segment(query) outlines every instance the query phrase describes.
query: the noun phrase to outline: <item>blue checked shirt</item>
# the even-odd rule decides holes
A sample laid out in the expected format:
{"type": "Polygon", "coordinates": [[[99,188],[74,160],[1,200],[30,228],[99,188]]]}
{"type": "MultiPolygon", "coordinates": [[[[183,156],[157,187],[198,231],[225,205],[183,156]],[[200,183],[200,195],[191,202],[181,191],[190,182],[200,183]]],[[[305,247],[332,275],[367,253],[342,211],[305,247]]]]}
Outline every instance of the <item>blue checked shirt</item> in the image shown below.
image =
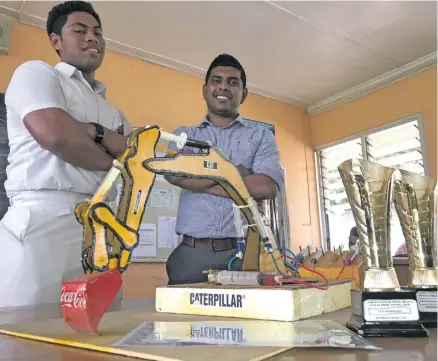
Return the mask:
{"type": "MultiPolygon", "coordinates": [[[[283,179],[279,156],[279,152],[275,137],[268,129],[251,124],[239,116],[226,127],[216,127],[205,118],[198,126],[180,126],[172,133],[179,135],[184,131],[189,138],[208,142],[212,146],[219,149],[228,156],[232,163],[237,166],[241,165],[250,169],[255,173],[264,174],[272,178],[279,187],[283,183],[283,179]]],[[[201,193],[196,193],[189,190],[181,189],[176,227],[176,233],[189,235],[198,238],[221,238],[236,237],[236,232],[233,215],[232,199],[201,193]]],[[[173,142],[169,142],[169,149],[178,150],[173,142]]],[[[246,220],[242,213],[242,220],[246,225],[246,220]]],[[[191,148],[192,151],[198,151],[191,148]]]]}

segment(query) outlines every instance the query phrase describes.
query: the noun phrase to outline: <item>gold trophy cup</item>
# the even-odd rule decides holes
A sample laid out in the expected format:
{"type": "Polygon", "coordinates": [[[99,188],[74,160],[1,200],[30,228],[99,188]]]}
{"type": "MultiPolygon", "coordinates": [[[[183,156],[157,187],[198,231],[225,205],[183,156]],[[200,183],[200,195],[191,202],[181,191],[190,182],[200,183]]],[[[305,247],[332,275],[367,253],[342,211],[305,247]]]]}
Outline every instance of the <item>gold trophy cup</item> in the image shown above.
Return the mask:
{"type": "Polygon", "coordinates": [[[394,187],[394,202],[405,240],[408,253],[409,272],[408,277],[408,288],[415,290],[421,322],[427,327],[437,327],[437,290],[438,278],[437,255],[437,205],[438,191],[437,180],[433,179],[405,170],[400,170],[395,178],[394,187]]]}
{"type": "Polygon", "coordinates": [[[359,243],[364,269],[364,275],[360,290],[351,290],[353,313],[347,325],[348,328],[363,336],[384,336],[388,337],[401,336],[427,336],[428,332],[419,321],[419,316],[415,292],[401,289],[393,264],[391,250],[391,209],[394,191],[394,184],[398,170],[365,160],[359,159],[351,159],[340,164],[338,168],[351,208],[359,237],[359,243]]]}

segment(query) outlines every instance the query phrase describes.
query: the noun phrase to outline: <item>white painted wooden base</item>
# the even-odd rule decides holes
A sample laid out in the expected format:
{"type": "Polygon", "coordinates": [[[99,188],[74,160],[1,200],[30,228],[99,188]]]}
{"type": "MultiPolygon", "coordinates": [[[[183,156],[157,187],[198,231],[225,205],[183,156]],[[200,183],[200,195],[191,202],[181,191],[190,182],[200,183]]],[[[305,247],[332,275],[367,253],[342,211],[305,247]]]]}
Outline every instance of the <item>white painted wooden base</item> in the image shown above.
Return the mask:
{"type": "Polygon", "coordinates": [[[353,283],[347,280],[341,281],[331,281],[328,290],[322,290],[300,286],[265,287],[223,286],[200,283],[196,284],[171,286],[161,286],[156,288],[156,311],[164,313],[184,314],[266,320],[283,321],[295,321],[350,307],[351,303],[350,291],[353,283]]]}

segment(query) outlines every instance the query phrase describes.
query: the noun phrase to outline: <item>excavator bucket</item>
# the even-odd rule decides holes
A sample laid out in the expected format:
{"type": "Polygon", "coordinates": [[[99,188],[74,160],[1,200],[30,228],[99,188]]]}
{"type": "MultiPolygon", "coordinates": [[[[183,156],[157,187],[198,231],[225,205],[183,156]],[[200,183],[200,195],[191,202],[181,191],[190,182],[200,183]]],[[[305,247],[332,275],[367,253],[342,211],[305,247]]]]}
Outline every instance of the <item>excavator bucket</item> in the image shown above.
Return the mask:
{"type": "Polygon", "coordinates": [[[105,272],[81,275],[69,281],[63,283],[61,293],[61,308],[65,322],[75,331],[82,334],[99,334],[98,327],[103,316],[122,286],[122,277],[120,273],[117,269],[112,269],[105,272]]]}

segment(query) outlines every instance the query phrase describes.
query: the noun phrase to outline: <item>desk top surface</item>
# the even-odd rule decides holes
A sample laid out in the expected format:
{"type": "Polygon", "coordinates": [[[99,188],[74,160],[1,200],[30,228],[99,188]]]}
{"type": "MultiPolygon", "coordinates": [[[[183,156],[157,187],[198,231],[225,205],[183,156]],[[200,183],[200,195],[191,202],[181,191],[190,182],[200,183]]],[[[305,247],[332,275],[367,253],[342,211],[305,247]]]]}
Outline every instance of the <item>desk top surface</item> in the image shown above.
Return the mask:
{"type": "MultiPolygon", "coordinates": [[[[360,350],[332,349],[325,348],[317,349],[293,349],[269,359],[271,361],[312,361],[316,360],[325,361],[386,361],[390,360],[397,361],[437,361],[437,331],[432,329],[428,338],[375,338],[371,339],[374,343],[383,348],[383,350],[374,351],[360,350]]],[[[75,361],[121,361],[132,360],[128,357],[114,356],[106,354],[26,340],[18,338],[0,335],[0,361],[23,361],[27,360],[38,361],[46,360],[75,361]]],[[[11,309],[0,309],[0,324],[37,321],[42,319],[62,317],[58,307],[51,305],[46,306],[9,310],[11,309]]],[[[112,310],[138,308],[154,308],[154,300],[133,300],[124,302],[116,306],[112,310]]],[[[316,317],[320,319],[329,319],[344,325],[351,313],[351,309],[347,309],[316,317]]]]}

